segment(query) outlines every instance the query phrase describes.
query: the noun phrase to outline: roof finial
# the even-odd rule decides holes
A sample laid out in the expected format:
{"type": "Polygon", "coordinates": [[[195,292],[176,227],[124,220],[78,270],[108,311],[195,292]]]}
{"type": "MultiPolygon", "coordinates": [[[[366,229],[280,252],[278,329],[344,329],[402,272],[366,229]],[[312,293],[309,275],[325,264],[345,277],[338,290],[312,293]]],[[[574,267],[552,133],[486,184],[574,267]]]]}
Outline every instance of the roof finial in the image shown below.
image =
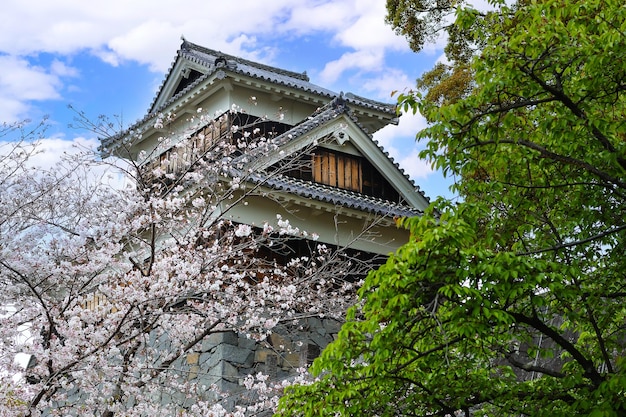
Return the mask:
{"type": "Polygon", "coordinates": [[[185,48],[188,44],[188,42],[183,34],[180,38],[182,42],[180,49],[185,49],[185,48]]]}
{"type": "Polygon", "coordinates": [[[335,97],[332,101],[334,109],[345,105],[345,101],[343,95],[343,91],[341,91],[338,97],[335,97]]]}

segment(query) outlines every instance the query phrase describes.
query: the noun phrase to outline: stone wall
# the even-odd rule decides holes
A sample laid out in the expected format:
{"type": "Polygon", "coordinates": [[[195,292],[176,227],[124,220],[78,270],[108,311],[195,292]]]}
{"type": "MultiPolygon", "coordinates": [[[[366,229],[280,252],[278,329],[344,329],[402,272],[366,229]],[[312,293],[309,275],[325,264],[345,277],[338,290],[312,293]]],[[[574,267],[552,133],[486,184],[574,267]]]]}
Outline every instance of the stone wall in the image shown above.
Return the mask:
{"type": "Polygon", "coordinates": [[[219,391],[229,394],[224,407],[246,402],[243,382],[246,376],[261,373],[269,375],[271,380],[283,380],[295,375],[297,368],[308,367],[326,346],[335,339],[342,324],[332,319],[309,318],[302,320],[298,326],[278,326],[266,340],[259,342],[233,332],[216,333],[207,337],[196,351],[189,353],[172,368],[179,370],[179,375],[195,382],[201,387],[207,387],[201,395],[202,399],[216,399],[215,393],[210,391],[209,387],[213,386],[219,391]]]}
{"type": "MultiPolygon", "coordinates": [[[[329,343],[336,338],[341,326],[340,322],[330,319],[308,318],[299,321],[299,325],[279,325],[266,340],[259,342],[233,332],[214,333],[209,336],[193,351],[186,354],[172,364],[162,377],[170,378],[179,383],[192,382],[197,384],[198,388],[196,395],[188,396],[170,386],[165,386],[157,392],[150,392],[153,401],[163,404],[176,404],[181,407],[186,408],[201,400],[217,401],[227,409],[233,409],[235,405],[247,405],[254,401],[253,394],[245,389],[243,382],[246,376],[261,373],[269,376],[271,381],[280,381],[297,375],[297,368],[308,367],[312,362],[329,343]]],[[[81,403],[88,402],[86,394],[72,388],[66,394],[66,399],[55,403],[52,408],[43,412],[44,416],[53,415],[53,409],[66,408],[68,416],[78,416],[81,403]]],[[[158,337],[153,334],[147,342],[153,349],[155,357],[147,359],[146,366],[159,366],[159,358],[165,358],[172,347],[166,335],[158,337]]],[[[129,406],[134,403],[134,398],[128,398],[129,406]]]]}

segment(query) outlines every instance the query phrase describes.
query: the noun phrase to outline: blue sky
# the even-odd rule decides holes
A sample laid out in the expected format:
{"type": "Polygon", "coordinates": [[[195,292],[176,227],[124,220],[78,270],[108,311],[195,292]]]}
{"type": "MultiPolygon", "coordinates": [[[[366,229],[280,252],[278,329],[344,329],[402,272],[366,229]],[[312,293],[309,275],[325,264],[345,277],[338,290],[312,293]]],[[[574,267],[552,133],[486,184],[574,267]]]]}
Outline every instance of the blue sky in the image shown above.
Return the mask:
{"type": "MultiPolygon", "coordinates": [[[[386,102],[394,102],[390,91],[410,88],[417,77],[430,68],[442,54],[443,40],[429,46],[419,54],[410,51],[405,40],[384,24],[385,0],[287,0],[220,2],[213,0],[188,0],[183,3],[159,0],[109,0],[103,4],[81,0],[10,0],[3,2],[0,21],[0,122],[27,119],[38,120],[47,114],[51,125],[45,145],[49,161],[76,142],[95,145],[98,140],[90,132],[68,128],[74,115],[68,108],[69,104],[95,119],[98,115],[119,116],[126,126],[144,115],[175,56],[183,35],[190,41],[214,49],[295,71],[306,71],[312,82],[336,91],[350,92],[386,102]]],[[[374,136],[429,197],[451,194],[447,189],[450,182],[431,170],[428,162],[419,160],[416,152],[424,145],[415,143],[415,133],[426,124],[419,116],[402,116],[399,126],[385,128],[374,136]]]]}

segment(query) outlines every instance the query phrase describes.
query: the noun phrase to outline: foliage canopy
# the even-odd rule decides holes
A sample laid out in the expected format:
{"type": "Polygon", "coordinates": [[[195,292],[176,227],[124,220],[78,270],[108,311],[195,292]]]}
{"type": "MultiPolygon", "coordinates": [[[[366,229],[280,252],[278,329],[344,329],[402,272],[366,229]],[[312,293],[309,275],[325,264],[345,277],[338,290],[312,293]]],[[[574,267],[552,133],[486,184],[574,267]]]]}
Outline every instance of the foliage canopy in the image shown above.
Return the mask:
{"type": "MultiPolygon", "coordinates": [[[[472,79],[453,101],[416,93],[401,95],[399,103],[405,111],[420,111],[431,123],[417,138],[429,142],[422,156],[430,158],[438,169],[459,179],[454,186],[464,200],[456,205],[439,200],[424,217],[402,221],[412,231],[412,240],[391,257],[384,266],[370,274],[359,294],[361,302],[351,309],[337,341],[329,346],[311,368],[318,379],[311,385],[290,388],[281,403],[281,415],[485,416],[621,416],[626,414],[626,374],[624,370],[626,291],[624,248],[626,233],[626,100],[626,9],[618,0],[547,0],[519,2],[511,7],[501,4],[489,15],[458,6],[454,25],[472,44],[481,46],[469,61],[455,60],[448,69],[468,64],[472,79]]],[[[398,3],[418,5],[419,1],[389,2],[391,14],[398,3]]],[[[393,25],[412,31],[410,24],[394,20],[393,25]]],[[[439,86],[443,78],[433,78],[427,87],[439,86]]]]}

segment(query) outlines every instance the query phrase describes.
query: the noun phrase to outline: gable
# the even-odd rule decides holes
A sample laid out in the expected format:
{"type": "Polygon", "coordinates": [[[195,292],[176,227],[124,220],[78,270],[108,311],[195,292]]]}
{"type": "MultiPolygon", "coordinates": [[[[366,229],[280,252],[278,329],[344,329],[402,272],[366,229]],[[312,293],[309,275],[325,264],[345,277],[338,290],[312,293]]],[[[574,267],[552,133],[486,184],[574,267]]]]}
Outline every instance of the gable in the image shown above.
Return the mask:
{"type": "Polygon", "coordinates": [[[412,208],[422,212],[430,202],[389,157],[350,116],[348,107],[334,100],[330,105],[294,127],[271,119],[259,121],[253,116],[243,113],[226,112],[184,140],[185,144],[176,144],[152,158],[142,168],[146,179],[157,167],[169,174],[177,174],[193,164],[193,158],[211,158],[211,149],[217,142],[225,140],[234,145],[230,163],[232,177],[249,177],[249,173],[257,173],[255,181],[261,184],[270,184],[277,189],[290,190],[295,195],[310,196],[340,205],[345,204],[370,210],[381,211],[386,206],[396,214],[412,208]],[[238,149],[239,142],[251,143],[261,138],[272,146],[271,152],[264,146],[242,154],[238,149]],[[259,132],[252,135],[245,135],[252,130],[259,132]],[[295,183],[288,178],[300,181],[295,183]]]}
{"type": "Polygon", "coordinates": [[[319,96],[323,96],[328,99],[334,96],[333,92],[310,83],[306,73],[299,73],[255,62],[197,45],[183,39],[181,46],[173,63],[157,93],[148,111],[150,113],[160,110],[163,106],[182,93],[190,86],[194,86],[203,79],[212,77],[218,72],[243,75],[261,80],[265,83],[288,86],[292,88],[302,89],[319,96]]]}
{"type": "MultiPolygon", "coordinates": [[[[340,94],[312,83],[306,73],[299,73],[251,61],[197,45],[183,39],[181,46],[173,63],[148,110],[148,114],[160,111],[177,99],[182,98],[185,92],[189,92],[197,87],[202,87],[203,81],[210,80],[220,73],[219,77],[226,77],[243,85],[252,86],[260,91],[271,91],[280,96],[288,96],[292,99],[315,104],[317,106],[326,104],[340,94]]],[[[390,123],[398,123],[394,105],[367,99],[347,92],[344,99],[351,105],[365,127],[372,133],[390,123]]]]}
{"type": "Polygon", "coordinates": [[[279,167],[286,170],[289,177],[324,185],[396,203],[402,203],[422,211],[429,205],[429,201],[399,167],[360,126],[350,115],[350,110],[343,100],[337,99],[316,114],[276,138],[277,150],[270,155],[264,155],[252,163],[251,168],[256,171],[266,170],[271,171],[279,167]]]}

